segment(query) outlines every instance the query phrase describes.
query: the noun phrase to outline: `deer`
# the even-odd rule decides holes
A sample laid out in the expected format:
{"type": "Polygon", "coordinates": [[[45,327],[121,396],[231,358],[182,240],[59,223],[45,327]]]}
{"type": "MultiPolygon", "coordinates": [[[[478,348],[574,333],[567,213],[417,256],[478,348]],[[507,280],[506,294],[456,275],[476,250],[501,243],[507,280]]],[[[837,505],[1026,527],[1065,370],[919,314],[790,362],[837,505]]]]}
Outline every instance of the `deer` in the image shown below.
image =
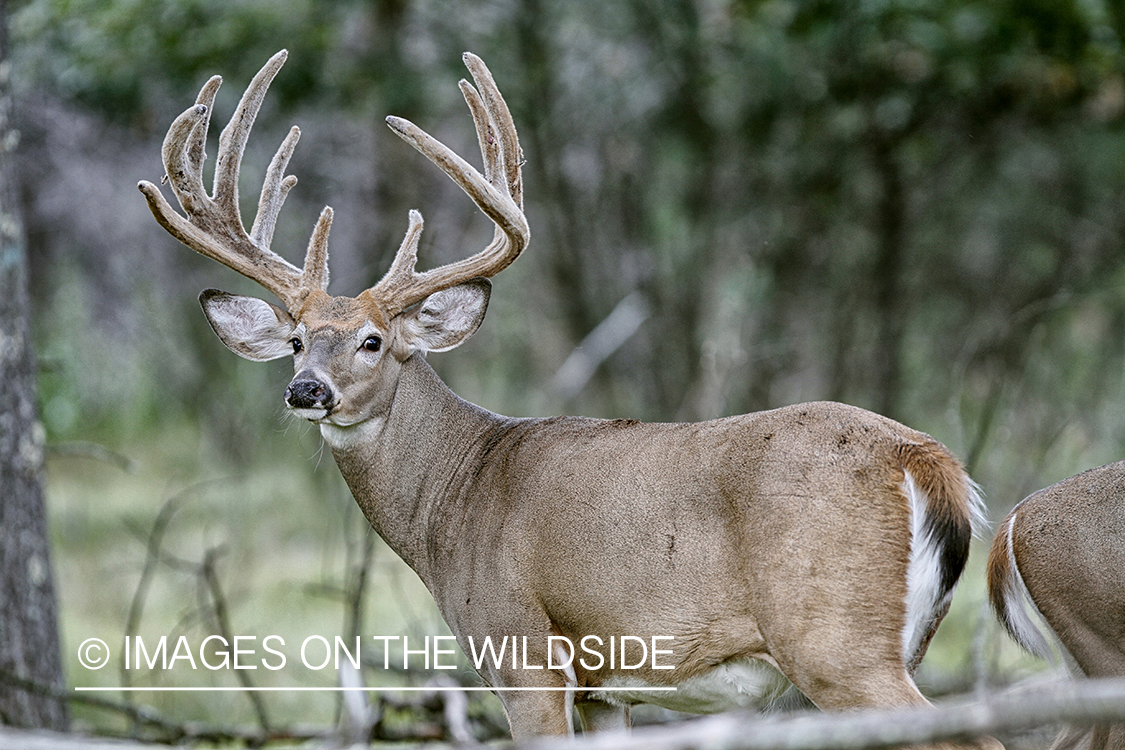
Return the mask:
{"type": "Polygon", "coordinates": [[[238,209],[239,165],[257,110],[287,55],[282,50],[253,78],[219,140],[212,195],[206,194],[202,176],[209,119],[221,77],[210,78],[192,106],[174,120],[161,147],[167,183],[183,211],[176,211],[155,183],[138,183],[157,222],[184,245],[254,280],[282,303],[206,289],[198,298],[209,324],[231,352],[257,362],[293,356],[294,374],[283,395],[289,412],[316,425],[367,522],[421,578],[465,654],[479,657],[487,640],[526,644],[521,658],[477,659],[473,666],[500,698],[514,739],[574,732],[574,713],[584,731],[623,730],[629,725],[629,706],[645,702],[702,714],[771,701],[792,685],[823,710],[930,705],[912,679],[964,567],[982,498],[953,453],[932,437],[860,408],[829,402],[808,403],[699,423],[647,423],[624,419],[504,417],[461,399],[439,379],[426,357],[461,345],[483,322],[493,278],[518,258],[531,239],[523,207],[522,153],[511,114],[486,64],[469,52],[462,57],[475,83],[459,82],[475,125],[483,172],[408,120],[388,116],[387,125],[452,179],[495,226],[491,243],[468,257],[425,271],[416,270],[423,216],[411,209],[405,236],[383,278],[354,297],[328,295],[327,241],[333,213],[327,206],[316,222],[300,269],[269,248],[278,213],[296,178],[284,174],[300,132],[293,127],[268,166],[255,219],[248,233],[238,209]]]}
{"type": "MultiPolygon", "coordinates": [[[[1009,634],[1027,651],[1051,662],[1060,659],[1072,676],[1094,678],[1125,677],[1125,464],[1124,460],[1080,473],[1030,495],[1015,506],[1000,525],[991,545],[987,566],[989,596],[994,612],[1009,634]]],[[[1052,750],[1125,750],[1125,724],[1064,728],[1055,740],[1052,750]]]]}

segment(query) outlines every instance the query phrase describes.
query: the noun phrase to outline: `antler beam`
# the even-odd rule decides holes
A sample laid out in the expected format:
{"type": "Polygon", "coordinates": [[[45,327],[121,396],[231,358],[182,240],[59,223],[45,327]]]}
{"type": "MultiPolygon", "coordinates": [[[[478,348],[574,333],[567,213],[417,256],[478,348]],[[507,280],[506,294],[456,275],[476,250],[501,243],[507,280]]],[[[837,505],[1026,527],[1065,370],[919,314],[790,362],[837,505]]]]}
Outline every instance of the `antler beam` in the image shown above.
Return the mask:
{"type": "Polygon", "coordinates": [[[246,232],[239,210],[238,180],[241,161],[249,135],[269,86],[288,57],[284,49],[273,56],[251,81],[220,138],[212,194],[208,196],[202,183],[205,146],[214,100],[223,79],[216,75],[203,86],[194,105],[174,120],[164,140],[162,154],[167,180],[185,215],[176,212],[155,184],[142,180],[138,185],[158,223],[188,247],[243,274],[276,295],[292,311],[298,310],[311,291],[327,289],[327,241],[333,213],[329,206],[322,211],[311,238],[303,269],[298,269],[270,249],[277,218],[289,190],[297,183],[297,177],[284,174],[301,132],[293,126],[271,161],[262,189],[257,214],[250,233],[246,232]]]}
{"type": "Polygon", "coordinates": [[[531,235],[523,212],[521,169],[523,158],[511,114],[488,69],[478,56],[465,52],[462,59],[475,80],[476,88],[463,79],[459,85],[473,117],[484,164],[483,174],[446,146],[409,121],[393,116],[386,120],[391,129],[434,163],[456,183],[496,225],[493,241],[485,249],[468,258],[420,273],[415,270],[418,243],[422,227],[422,216],[416,211],[411,211],[408,231],[388,273],[366,293],[377,297],[391,316],[437,292],[473,278],[494,276],[513,262],[528,244],[531,235]]]}

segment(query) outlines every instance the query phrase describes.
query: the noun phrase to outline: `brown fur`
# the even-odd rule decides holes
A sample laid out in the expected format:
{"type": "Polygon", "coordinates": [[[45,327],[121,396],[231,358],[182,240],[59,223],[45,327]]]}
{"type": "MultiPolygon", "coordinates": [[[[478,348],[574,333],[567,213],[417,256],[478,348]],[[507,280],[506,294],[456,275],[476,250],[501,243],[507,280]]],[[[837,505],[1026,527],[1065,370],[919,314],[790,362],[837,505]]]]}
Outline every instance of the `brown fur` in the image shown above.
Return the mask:
{"type": "MultiPolygon", "coordinates": [[[[1088,677],[1125,677],[1125,462],[1117,462],[1076,475],[1029,496],[1012,510],[994,539],[988,563],[989,595],[998,616],[1015,638],[1028,647],[1011,625],[1015,603],[1010,601],[1009,581],[1021,579],[1035,607],[1082,674],[1088,677]],[[1009,551],[1015,559],[1016,567],[1010,566],[1009,551]],[[1011,523],[1010,548],[1008,532],[1011,523]]],[[[1125,750],[1125,725],[1115,725],[1065,730],[1056,740],[1055,749],[1125,750]]]]}
{"type": "Polygon", "coordinates": [[[987,562],[986,573],[989,599],[994,612],[1009,634],[1018,641],[1021,640],[1015,635],[1013,626],[1010,620],[1008,600],[1005,589],[1013,574],[1010,563],[1007,536],[1011,515],[1009,515],[1000,526],[992,541],[987,562]]]}

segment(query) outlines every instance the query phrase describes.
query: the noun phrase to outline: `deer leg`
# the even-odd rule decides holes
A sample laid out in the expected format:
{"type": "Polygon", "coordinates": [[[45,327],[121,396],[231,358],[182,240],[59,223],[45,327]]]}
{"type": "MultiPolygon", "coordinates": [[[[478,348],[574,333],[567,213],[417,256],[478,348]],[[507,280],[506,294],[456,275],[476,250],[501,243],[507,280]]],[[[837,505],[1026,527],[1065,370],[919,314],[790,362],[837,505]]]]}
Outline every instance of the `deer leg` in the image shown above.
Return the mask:
{"type": "Polygon", "coordinates": [[[1125,750],[1125,725],[1121,724],[1108,725],[1099,725],[1094,728],[1094,734],[1091,745],[1094,750],[1125,750]]]}
{"type": "Polygon", "coordinates": [[[537,736],[548,735],[573,735],[573,727],[570,713],[571,693],[557,690],[530,690],[526,691],[506,691],[499,693],[508,719],[513,739],[517,743],[537,736]]]}
{"type": "Polygon", "coordinates": [[[1050,750],[1125,750],[1125,725],[1118,724],[1110,725],[1101,724],[1090,727],[1081,727],[1069,726],[1063,729],[1052,744],[1050,750]]]}
{"type": "Polygon", "coordinates": [[[811,670],[804,670],[790,679],[822,710],[845,710],[874,707],[904,707],[930,705],[908,675],[904,666],[877,667],[870,664],[857,666],[853,669],[838,662],[832,665],[831,674],[816,674],[811,670]]]}
{"type": "Polygon", "coordinates": [[[1094,746],[1092,742],[1094,730],[1092,727],[1072,727],[1068,726],[1061,731],[1052,744],[1050,750],[1092,750],[1094,746]]]}
{"type": "Polygon", "coordinates": [[[576,705],[584,732],[627,731],[630,725],[629,718],[629,708],[614,705],[601,701],[585,701],[576,705]]]}
{"type": "MultiPolygon", "coordinates": [[[[849,709],[865,707],[914,707],[931,705],[918,689],[903,665],[894,669],[858,671],[853,673],[853,677],[844,681],[812,691],[808,695],[818,706],[826,710],[849,709]]],[[[911,746],[910,750],[1004,750],[1004,746],[992,737],[984,736],[968,742],[940,742],[927,745],[911,746]]]]}
{"type": "MultiPolygon", "coordinates": [[[[875,660],[868,658],[855,658],[855,654],[863,649],[840,650],[832,663],[803,664],[801,668],[791,669],[786,674],[819,708],[830,711],[868,708],[918,707],[931,705],[918,689],[910,676],[905,664],[889,660],[875,660]]],[[[915,750],[959,750],[974,748],[981,750],[1003,750],[1001,743],[990,737],[982,737],[975,741],[963,743],[940,743],[912,748],[915,750]]]]}

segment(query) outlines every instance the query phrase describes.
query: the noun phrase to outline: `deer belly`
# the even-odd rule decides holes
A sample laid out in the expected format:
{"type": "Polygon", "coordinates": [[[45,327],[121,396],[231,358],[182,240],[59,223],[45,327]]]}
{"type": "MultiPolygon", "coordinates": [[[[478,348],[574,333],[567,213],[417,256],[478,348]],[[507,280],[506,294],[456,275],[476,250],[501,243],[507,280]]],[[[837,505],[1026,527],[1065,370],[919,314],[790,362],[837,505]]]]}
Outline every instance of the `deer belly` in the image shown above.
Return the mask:
{"type": "Polygon", "coordinates": [[[651,690],[655,685],[634,677],[614,675],[601,686],[615,689],[606,691],[590,690],[590,697],[617,705],[647,703],[678,711],[693,713],[711,713],[740,708],[759,708],[767,706],[779,698],[792,685],[782,673],[767,663],[756,659],[746,658],[723,663],[702,674],[697,675],[677,684],[674,690],[651,690]]]}

